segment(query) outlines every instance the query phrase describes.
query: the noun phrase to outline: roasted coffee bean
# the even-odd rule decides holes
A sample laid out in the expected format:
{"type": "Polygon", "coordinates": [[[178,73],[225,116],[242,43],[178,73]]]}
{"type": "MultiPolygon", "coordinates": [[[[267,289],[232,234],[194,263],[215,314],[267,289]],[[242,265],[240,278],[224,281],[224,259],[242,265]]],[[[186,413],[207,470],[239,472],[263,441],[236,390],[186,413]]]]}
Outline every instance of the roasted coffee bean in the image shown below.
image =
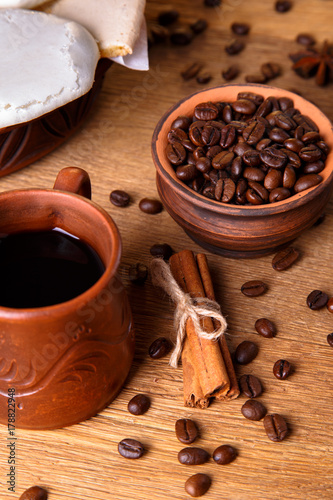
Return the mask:
{"type": "Polygon", "coordinates": [[[293,100],[287,97],[282,97],[278,99],[278,101],[281,111],[285,111],[288,109],[293,108],[293,104],[294,106],[293,100]]]}
{"type": "Polygon", "coordinates": [[[306,33],[299,33],[296,38],[296,42],[300,44],[308,47],[314,45],[316,42],[315,38],[310,34],[306,33]]]}
{"type": "Polygon", "coordinates": [[[313,162],[321,159],[322,155],[322,153],[320,149],[315,145],[314,144],[310,144],[310,145],[304,147],[299,151],[299,155],[301,159],[307,162],[313,162]]]}
{"type": "Polygon", "coordinates": [[[288,433],[288,429],[287,424],[285,420],[281,415],[274,413],[275,414],[265,415],[263,422],[266,433],[269,439],[275,442],[282,441],[286,437],[288,433]]]}
{"type": "Polygon", "coordinates": [[[284,130],[289,131],[295,128],[296,128],[296,124],[293,119],[289,117],[287,113],[280,112],[276,112],[275,119],[275,123],[276,125],[284,130]]]}
{"type": "Polygon", "coordinates": [[[326,306],[328,311],[331,313],[333,313],[333,297],[329,299],[326,306]]]}
{"type": "Polygon", "coordinates": [[[198,429],[196,424],[193,420],[184,418],[176,420],[175,428],[176,436],[178,440],[184,444],[190,444],[194,442],[197,438],[199,433],[198,434],[198,429]]]}
{"type": "Polygon", "coordinates": [[[261,73],[256,73],[258,74],[249,74],[245,76],[245,81],[248,83],[254,83],[263,84],[267,82],[267,78],[261,73]]]}
{"type": "Polygon", "coordinates": [[[221,148],[226,149],[230,148],[230,147],[235,141],[237,136],[236,129],[232,126],[229,124],[227,125],[221,129],[220,134],[220,140],[219,145],[220,143],[221,148]]]}
{"type": "Polygon", "coordinates": [[[269,320],[266,318],[261,318],[255,321],[255,328],[258,333],[262,336],[267,338],[271,338],[275,336],[276,334],[276,328],[274,324],[269,320]]]}
{"type": "Polygon", "coordinates": [[[176,174],[177,178],[185,182],[188,182],[194,179],[198,174],[198,172],[196,168],[196,165],[192,164],[188,164],[186,165],[182,165],[178,166],[176,170],[176,174]]]}
{"type": "Polygon", "coordinates": [[[124,207],[128,206],[131,200],[130,195],[126,192],[122,190],[113,190],[110,194],[110,200],[113,205],[120,207],[124,207]]]}
{"type": "Polygon", "coordinates": [[[162,204],[159,200],[150,198],[143,198],[139,203],[139,207],[142,212],[149,214],[156,214],[160,213],[163,209],[163,205],[162,204]]]}
{"type": "Polygon", "coordinates": [[[217,181],[215,188],[215,199],[224,203],[228,203],[233,199],[235,192],[236,186],[234,182],[231,178],[227,178],[223,179],[222,178],[217,181]]]}
{"type": "Polygon", "coordinates": [[[129,412],[134,415],[142,415],[147,412],[150,406],[150,400],[146,395],[142,394],[138,394],[132,398],[128,403],[127,407],[129,412]]]}
{"type": "MultiPolygon", "coordinates": [[[[248,149],[250,150],[245,151],[243,155],[242,154],[242,159],[245,164],[251,167],[256,167],[260,165],[260,154],[257,150],[253,149],[248,149]]],[[[264,172],[262,172],[263,174],[261,180],[263,180],[264,176],[264,172]]]]}
{"type": "Polygon", "coordinates": [[[263,404],[256,400],[252,399],[246,401],[243,405],[241,409],[241,411],[244,417],[250,420],[257,421],[261,420],[266,415],[267,411],[263,404]]]}
{"type": "Polygon", "coordinates": [[[220,138],[220,129],[216,127],[209,125],[207,125],[203,127],[203,128],[201,136],[205,146],[209,146],[208,147],[216,145],[219,142],[220,138]]]}
{"type": "Polygon", "coordinates": [[[196,146],[201,147],[205,146],[205,144],[202,138],[202,134],[203,126],[205,125],[200,125],[201,122],[196,122],[190,127],[189,132],[189,137],[190,139],[196,146]]]}
{"type": "Polygon", "coordinates": [[[194,35],[191,29],[189,28],[185,28],[181,27],[179,28],[175,28],[170,34],[170,42],[175,45],[185,46],[191,43],[193,39],[194,35]]]}
{"type": "Polygon", "coordinates": [[[238,54],[242,51],[243,51],[245,47],[245,43],[242,41],[237,39],[235,40],[234,40],[227,45],[225,47],[225,51],[226,51],[228,55],[234,55],[238,54]]]}
{"type": "Polygon", "coordinates": [[[236,181],[241,177],[243,169],[243,165],[242,158],[238,156],[237,157],[233,159],[230,170],[231,179],[235,181],[236,181]]]}
{"type": "Polygon", "coordinates": [[[287,269],[293,265],[298,259],[300,255],[300,253],[296,248],[292,247],[287,248],[280,251],[273,257],[272,262],[272,266],[274,270],[279,271],[283,271],[287,269]]]}
{"type": "Polygon", "coordinates": [[[197,35],[201,33],[206,30],[208,26],[208,22],[204,19],[200,18],[202,19],[197,19],[195,22],[190,25],[190,27],[194,34],[197,35]]]}
{"type": "Polygon", "coordinates": [[[201,63],[195,62],[194,62],[183,71],[182,70],[181,75],[185,81],[189,80],[196,77],[201,70],[203,66],[201,63]]]}
{"type": "Polygon", "coordinates": [[[318,310],[326,306],[328,302],[329,299],[328,295],[320,290],[313,290],[308,296],[306,301],[309,308],[313,310],[318,310]]]}
{"type": "Polygon", "coordinates": [[[333,333],[331,333],[327,335],[327,342],[332,348],[333,346],[333,333]]]}
{"type": "Polygon", "coordinates": [[[208,461],[210,457],[209,453],[205,450],[201,448],[195,447],[186,447],[179,451],[178,456],[178,460],[181,464],[188,465],[199,465],[204,463],[208,461]]]}
{"type": "Polygon", "coordinates": [[[48,495],[47,491],[43,488],[38,486],[33,486],[23,492],[19,499],[20,500],[47,500],[48,496],[48,495]]]}
{"type": "Polygon", "coordinates": [[[171,129],[174,129],[179,128],[185,130],[187,130],[189,127],[191,122],[190,118],[184,115],[180,115],[173,121],[171,125],[171,129]]]}
{"type": "Polygon", "coordinates": [[[265,178],[265,174],[260,168],[248,166],[244,168],[243,175],[246,179],[253,181],[260,182],[265,178]]]}
{"type": "Polygon", "coordinates": [[[239,381],[239,385],[240,391],[246,395],[247,397],[252,398],[258,397],[262,392],[262,387],[261,383],[259,379],[253,375],[247,375],[245,374],[240,377],[239,381]]]}
{"type": "Polygon", "coordinates": [[[280,128],[276,127],[273,127],[268,133],[268,135],[271,140],[276,142],[280,144],[284,144],[285,141],[290,137],[288,133],[284,130],[280,128]]]}
{"type": "Polygon", "coordinates": [[[282,168],[287,164],[288,160],[288,156],[280,150],[274,147],[269,147],[260,151],[260,158],[263,163],[269,167],[274,168],[282,168]]]}
{"type": "Polygon", "coordinates": [[[294,190],[297,194],[298,193],[305,190],[315,186],[319,184],[322,180],[322,177],[318,174],[306,174],[308,175],[301,176],[296,182],[294,186],[294,190]]]}
{"type": "Polygon", "coordinates": [[[202,157],[198,159],[195,164],[197,170],[202,173],[206,173],[210,171],[211,167],[211,162],[209,158],[205,157],[202,157]]]}
{"type": "Polygon", "coordinates": [[[248,201],[252,204],[256,205],[260,204],[265,203],[267,202],[269,198],[269,194],[267,190],[263,185],[258,182],[250,180],[249,179],[248,184],[249,188],[246,193],[246,197],[248,201]]]}
{"type": "Polygon", "coordinates": [[[272,79],[280,75],[281,73],[281,68],[279,64],[270,62],[268,62],[261,65],[261,71],[264,76],[268,79],[272,79]]]}
{"type": "Polygon", "coordinates": [[[241,292],[245,295],[249,297],[255,297],[259,296],[263,294],[267,291],[267,285],[263,282],[259,280],[252,280],[244,283],[241,287],[241,292]]]}
{"type": "Polygon", "coordinates": [[[287,165],[284,170],[283,175],[282,181],[283,187],[289,190],[291,190],[293,187],[296,181],[296,174],[295,170],[292,166],[287,164],[287,165]]]}
{"type": "Polygon", "coordinates": [[[275,377],[281,380],[286,380],[284,379],[288,378],[292,371],[292,366],[287,360],[279,359],[274,364],[273,369],[273,373],[275,377]]]}
{"type": "Polygon", "coordinates": [[[223,117],[224,122],[229,123],[233,120],[233,111],[231,106],[229,105],[231,104],[226,104],[223,108],[222,115],[222,119],[223,117]]]}
{"type": "Polygon", "coordinates": [[[221,465],[225,465],[231,463],[237,456],[237,450],[233,447],[229,445],[221,445],[214,450],[213,455],[213,459],[217,464],[221,465]]]}
{"type": "Polygon", "coordinates": [[[218,170],[222,170],[230,166],[234,158],[234,153],[230,151],[223,151],[217,155],[213,158],[212,163],[213,168],[217,169],[218,170]]]}
{"type": "Polygon", "coordinates": [[[287,188],[283,187],[279,187],[272,190],[269,195],[269,199],[270,203],[281,201],[290,197],[291,196],[291,192],[287,188]]]}
{"type": "Polygon", "coordinates": [[[281,171],[279,170],[273,169],[268,172],[264,178],[264,187],[268,190],[270,191],[282,185],[283,175],[281,171]]]}
{"type": "Polygon", "coordinates": [[[151,45],[164,43],[168,41],[169,37],[169,29],[156,23],[151,23],[149,24],[148,37],[148,43],[151,45]]]}
{"type": "Polygon", "coordinates": [[[325,165],[323,161],[322,160],[318,160],[318,161],[312,163],[308,163],[304,165],[303,169],[303,173],[306,174],[317,174],[321,172],[324,169],[325,165]]]}
{"type": "Polygon", "coordinates": [[[237,182],[235,195],[236,199],[236,202],[239,204],[244,205],[246,201],[246,193],[248,186],[247,181],[243,178],[242,178],[237,182]]]}
{"type": "Polygon", "coordinates": [[[238,364],[245,365],[249,363],[254,360],[257,355],[259,350],[257,345],[250,341],[242,341],[237,347],[235,353],[235,359],[238,364]]]}
{"type": "Polygon", "coordinates": [[[231,24],[231,29],[234,34],[242,36],[242,35],[246,35],[249,33],[250,29],[250,25],[246,23],[235,22],[231,24]]]}
{"type": "Polygon", "coordinates": [[[163,337],[159,337],[153,341],[148,350],[149,356],[153,359],[160,359],[165,356],[169,353],[172,347],[172,346],[170,342],[167,338],[163,337]]]}
{"type": "Polygon", "coordinates": [[[265,139],[262,139],[257,143],[256,148],[259,152],[260,151],[270,146],[272,143],[271,139],[267,138],[263,138],[265,139]]]}
{"type": "Polygon", "coordinates": [[[215,199],[215,186],[213,185],[209,185],[203,188],[205,189],[202,190],[202,194],[208,198],[211,199],[215,199]]]}
{"type": "Polygon", "coordinates": [[[119,454],[125,458],[130,459],[137,459],[141,457],[144,453],[144,448],[141,442],[138,441],[130,438],[126,438],[119,442],[118,446],[118,450],[119,454]]]}
{"type": "Polygon", "coordinates": [[[182,142],[188,139],[187,133],[182,129],[181,128],[177,128],[175,129],[171,129],[168,133],[168,142],[172,144],[173,144],[177,142],[183,143],[182,142]]]}
{"type": "Polygon", "coordinates": [[[165,260],[168,260],[171,256],[173,252],[173,251],[170,245],[166,243],[162,243],[164,244],[154,244],[150,249],[150,253],[153,257],[157,258],[161,258],[165,260]]]}
{"type": "Polygon", "coordinates": [[[183,141],[181,143],[185,149],[186,150],[188,151],[187,162],[190,163],[194,152],[197,147],[195,144],[194,145],[190,139],[187,139],[183,141]]]}
{"type": "Polygon", "coordinates": [[[247,122],[246,121],[238,120],[233,120],[228,124],[234,127],[240,135],[247,126],[247,122]]]}
{"type": "Polygon", "coordinates": [[[199,146],[193,152],[194,159],[197,161],[201,158],[205,158],[205,152],[204,148],[199,146]]]}
{"type": "Polygon", "coordinates": [[[216,145],[208,148],[207,151],[206,157],[210,160],[213,158],[222,151],[222,149],[220,145],[216,145]]]}
{"type": "Polygon", "coordinates": [[[316,146],[321,149],[322,153],[322,159],[326,159],[328,152],[329,154],[330,149],[328,145],[325,141],[321,140],[320,139],[317,143],[316,141],[316,146]]]}
{"type": "Polygon", "coordinates": [[[177,142],[173,143],[169,143],[166,148],[166,153],[167,157],[172,164],[177,166],[183,163],[186,158],[186,152],[184,147],[180,142],[177,142]]]}
{"type": "Polygon", "coordinates": [[[262,104],[264,100],[263,95],[248,91],[242,91],[237,94],[237,99],[246,99],[251,101],[255,103],[256,106],[258,106],[262,104]]]}
{"type": "Polygon", "coordinates": [[[237,100],[231,103],[232,109],[236,112],[248,115],[253,114],[256,110],[256,106],[254,102],[250,100],[246,99],[237,99],[237,100]]]}
{"type": "MultiPolygon", "coordinates": [[[[303,131],[303,136],[306,131],[311,131],[313,130],[318,132],[319,130],[316,124],[315,123],[309,116],[301,114],[299,114],[294,116],[294,119],[298,126],[302,127],[303,131]]],[[[300,139],[302,137],[296,137],[300,139]]]]}
{"type": "Polygon", "coordinates": [[[262,138],[265,132],[265,128],[264,124],[258,121],[255,121],[251,123],[244,129],[242,135],[244,139],[247,143],[248,144],[252,146],[257,144],[262,138]]]}
{"type": "Polygon", "coordinates": [[[306,132],[303,136],[301,140],[305,144],[315,143],[321,139],[321,138],[318,132],[314,131],[309,131],[311,132],[306,132]]]}
{"type": "Polygon", "coordinates": [[[292,2],[289,0],[277,0],[275,4],[275,9],[277,12],[284,13],[288,11],[292,8],[292,2]]]}
{"type": "Polygon", "coordinates": [[[148,270],[147,266],[141,263],[137,263],[130,266],[128,272],[128,277],[130,282],[136,285],[143,285],[145,282],[148,276],[148,270]]]}
{"type": "Polygon", "coordinates": [[[166,11],[160,12],[157,19],[159,24],[163,26],[167,26],[175,22],[176,22],[179,17],[179,13],[176,9],[172,9],[166,11]]]}
{"type": "Polygon", "coordinates": [[[300,140],[295,138],[287,138],[284,142],[284,147],[296,153],[297,153],[304,147],[304,143],[300,140]]]}
{"type": "Polygon", "coordinates": [[[194,116],[195,116],[197,120],[215,120],[218,116],[219,111],[216,105],[211,102],[202,102],[204,103],[197,104],[195,107],[194,112],[194,116]]]}
{"type": "Polygon", "coordinates": [[[201,84],[205,84],[209,83],[212,78],[212,77],[211,73],[205,72],[207,73],[202,73],[197,76],[196,79],[197,83],[201,84]]]}
{"type": "Polygon", "coordinates": [[[230,81],[236,79],[239,74],[239,67],[236,65],[231,65],[226,69],[221,72],[222,76],[226,81],[230,81]]]}
{"type": "MultiPolygon", "coordinates": [[[[209,489],[211,485],[211,479],[207,474],[199,473],[194,475],[193,475],[188,478],[185,483],[185,489],[186,493],[193,497],[199,497],[204,495],[209,489]]],[[[213,1],[211,0],[205,0],[205,3],[213,1]]],[[[218,0],[214,0],[215,2],[218,0]]]]}

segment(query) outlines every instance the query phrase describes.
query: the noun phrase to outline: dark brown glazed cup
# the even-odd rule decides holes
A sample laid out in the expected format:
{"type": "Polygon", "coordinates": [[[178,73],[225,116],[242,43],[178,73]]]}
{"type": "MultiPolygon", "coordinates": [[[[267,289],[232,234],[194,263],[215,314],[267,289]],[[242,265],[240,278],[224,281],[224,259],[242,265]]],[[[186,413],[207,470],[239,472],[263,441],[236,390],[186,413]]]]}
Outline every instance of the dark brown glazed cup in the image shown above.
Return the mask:
{"type": "Polygon", "coordinates": [[[112,64],[111,60],[104,58],[99,60],[95,74],[95,80],[93,85],[89,92],[82,96],[34,120],[10,127],[0,129],[0,177],[4,176],[22,168],[30,164],[46,155],[63,143],[76,132],[84,122],[92,107],[101,89],[105,73],[112,64]]]}
{"type": "Polygon", "coordinates": [[[8,425],[8,394],[13,395],[16,403],[15,428],[49,429],[67,426],[84,420],[96,414],[108,405],[119,392],[128,374],[134,354],[134,333],[130,308],[124,287],[117,274],[121,253],[121,241],[117,227],[109,215],[101,208],[84,196],[90,197],[90,178],[83,169],[67,168],[59,172],[54,189],[35,189],[17,190],[0,193],[1,234],[10,234],[15,232],[49,230],[58,227],[76,236],[93,247],[104,263],[105,271],[97,282],[85,292],[71,300],[47,307],[24,309],[0,307],[0,423],[8,425]]]}
{"type": "Polygon", "coordinates": [[[191,238],[208,251],[231,257],[255,257],[271,253],[284,246],[300,235],[303,231],[312,226],[323,212],[330,198],[333,187],[333,131],[331,122],[316,106],[297,95],[288,91],[264,85],[250,84],[230,84],[200,91],[181,100],[165,113],[156,126],[152,141],[152,154],[156,169],[156,179],[158,192],[166,209],[173,218],[186,232],[191,238]],[[319,128],[321,134],[332,150],[328,155],[325,168],[320,174],[324,179],[320,184],[280,202],[256,206],[239,206],[211,200],[193,191],[178,179],[166,155],[167,135],[173,121],[179,115],[192,116],[195,107],[199,102],[234,101],[240,91],[249,91],[268,96],[287,96],[293,99],[296,108],[313,119],[319,128]]]}

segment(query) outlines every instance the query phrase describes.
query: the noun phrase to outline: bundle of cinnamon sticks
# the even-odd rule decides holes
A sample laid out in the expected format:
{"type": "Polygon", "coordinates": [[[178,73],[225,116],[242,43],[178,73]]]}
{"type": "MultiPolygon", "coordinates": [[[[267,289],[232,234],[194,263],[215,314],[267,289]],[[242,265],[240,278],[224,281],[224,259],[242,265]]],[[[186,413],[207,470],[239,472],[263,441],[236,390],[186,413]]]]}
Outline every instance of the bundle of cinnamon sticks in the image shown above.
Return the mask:
{"type": "MultiPolygon", "coordinates": [[[[238,397],[239,389],[232,361],[224,334],[219,341],[208,340],[197,335],[191,318],[188,318],[186,324],[186,334],[181,357],[182,361],[184,393],[184,404],[188,407],[207,408],[212,398],[219,400],[230,400],[238,397]]],[[[200,303],[200,298],[207,298],[215,301],[215,296],[206,256],[200,253],[195,257],[192,251],[185,250],[171,256],[170,261],[170,269],[174,278],[182,290],[200,303]]],[[[202,318],[203,329],[207,332],[213,332],[217,326],[210,317],[202,318]]]]}

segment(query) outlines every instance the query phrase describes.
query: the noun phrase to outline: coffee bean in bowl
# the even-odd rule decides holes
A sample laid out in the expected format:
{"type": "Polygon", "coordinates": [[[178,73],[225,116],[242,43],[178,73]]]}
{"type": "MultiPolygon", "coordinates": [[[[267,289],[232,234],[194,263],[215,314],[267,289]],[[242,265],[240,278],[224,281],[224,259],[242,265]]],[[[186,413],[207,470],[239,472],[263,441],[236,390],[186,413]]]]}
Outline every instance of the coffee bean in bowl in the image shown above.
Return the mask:
{"type": "Polygon", "coordinates": [[[202,90],[176,103],[160,120],[155,129],[152,142],[152,152],[157,174],[157,186],[160,198],[167,211],[192,239],[209,251],[233,257],[254,257],[276,252],[312,225],[324,211],[330,197],[333,185],[333,136],[331,123],[318,108],[295,93],[263,85],[229,85],[202,90]],[[182,128],[178,131],[177,122],[179,116],[182,128]]]}

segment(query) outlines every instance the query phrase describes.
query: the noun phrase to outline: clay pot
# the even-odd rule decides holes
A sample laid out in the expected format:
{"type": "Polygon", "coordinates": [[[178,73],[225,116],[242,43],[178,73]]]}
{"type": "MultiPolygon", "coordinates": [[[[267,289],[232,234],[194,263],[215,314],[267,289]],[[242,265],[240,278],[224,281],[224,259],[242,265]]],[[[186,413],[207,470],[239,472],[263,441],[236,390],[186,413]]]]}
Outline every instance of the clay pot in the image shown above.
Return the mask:
{"type": "Polygon", "coordinates": [[[8,425],[8,396],[15,398],[15,428],[48,429],[67,426],[84,420],[96,414],[108,405],[119,392],[128,374],[134,354],[134,335],[131,311],[124,287],[117,274],[121,253],[120,235],[114,222],[106,212],[84,196],[90,197],[90,179],[85,171],[75,168],[67,168],[60,172],[53,189],[30,189],[5,192],[0,194],[0,208],[1,212],[0,233],[5,234],[26,231],[43,231],[58,227],[76,236],[89,245],[98,253],[106,270],[93,286],[71,300],[46,307],[19,309],[0,306],[0,340],[1,344],[0,367],[0,422],[8,425]]]}
{"type": "Polygon", "coordinates": [[[255,257],[274,252],[290,242],[315,223],[323,212],[329,200],[333,186],[333,131],[331,122],[316,106],[297,95],[288,91],[264,85],[249,85],[234,84],[203,90],[181,100],[165,113],[156,126],[152,141],[152,153],[157,175],[156,179],[159,195],[167,211],[192,239],[204,248],[212,252],[232,257],[255,257]],[[255,206],[240,206],[223,203],[209,199],[195,192],[178,179],[166,155],[167,135],[172,123],[177,116],[182,115],[192,116],[195,106],[201,102],[234,101],[240,91],[248,91],[260,94],[265,97],[272,96],[280,97],[287,96],[294,100],[294,106],[304,114],[310,116],[320,129],[320,133],[330,147],[325,168],[320,174],[323,178],[320,184],[280,202],[255,206]]]}

